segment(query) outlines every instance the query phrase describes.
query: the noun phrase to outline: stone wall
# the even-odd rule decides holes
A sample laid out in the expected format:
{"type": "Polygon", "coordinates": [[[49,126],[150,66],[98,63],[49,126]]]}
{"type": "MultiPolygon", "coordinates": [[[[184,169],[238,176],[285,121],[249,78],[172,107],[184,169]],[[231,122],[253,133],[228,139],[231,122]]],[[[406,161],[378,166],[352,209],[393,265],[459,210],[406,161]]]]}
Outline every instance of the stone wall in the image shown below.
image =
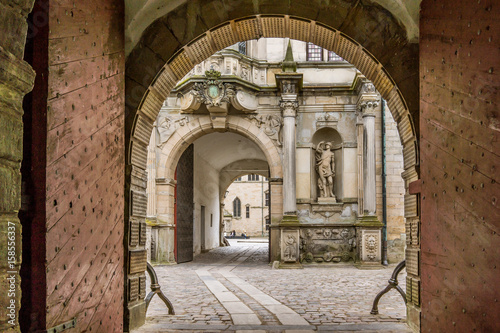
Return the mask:
{"type": "MultiPolygon", "coordinates": [[[[397,126],[387,106],[385,109],[385,132],[386,140],[385,144],[386,154],[386,195],[388,255],[388,259],[389,263],[397,263],[404,260],[404,252],[406,235],[405,233],[404,200],[405,186],[401,175],[404,170],[403,161],[403,150],[397,126]]],[[[380,221],[383,221],[382,177],[382,125],[381,108],[377,114],[376,119],[376,171],[377,211],[377,215],[380,221]]]]}
{"type": "Polygon", "coordinates": [[[197,144],[195,142],[194,147],[194,212],[193,253],[198,254],[203,250],[208,250],[219,246],[219,224],[220,214],[219,191],[219,172],[205,160],[201,157],[197,148],[197,144]],[[201,206],[205,206],[204,226],[202,226],[201,206]],[[201,238],[204,234],[204,239],[201,238]]]}
{"type": "Polygon", "coordinates": [[[262,176],[259,176],[260,181],[247,181],[247,175],[242,177],[242,181],[236,181],[229,186],[227,195],[224,201],[224,206],[225,210],[234,215],[233,208],[233,201],[237,196],[241,202],[241,217],[232,217],[230,226],[226,226],[226,231],[230,231],[235,230],[238,236],[245,231],[248,236],[257,236],[268,235],[268,231],[266,231],[265,218],[269,216],[269,208],[265,206],[265,194],[269,187],[268,181],[266,180],[262,182],[262,176]],[[250,209],[250,217],[246,219],[246,205],[249,205],[250,209]],[[262,207],[262,203],[264,203],[264,207],[262,207]]]}
{"type": "Polygon", "coordinates": [[[500,137],[498,88],[500,84],[498,69],[500,55],[498,45],[499,35],[500,7],[497,1],[431,1],[423,0],[421,13],[420,68],[421,100],[421,196],[422,222],[421,229],[421,301],[422,305],[421,328],[423,332],[431,331],[449,332],[462,330],[482,332],[500,331],[500,311],[499,307],[500,291],[498,287],[500,254],[498,247],[500,243],[500,211],[498,203],[500,168],[499,145],[500,137]]]}
{"type": "Polygon", "coordinates": [[[22,104],[24,95],[31,90],[34,82],[35,74],[29,64],[23,61],[28,25],[26,19],[33,6],[33,0],[18,1],[0,0],[0,61],[0,206],[0,296],[0,332],[19,332],[19,312],[21,305],[21,281],[19,273],[6,273],[10,271],[19,272],[21,264],[21,254],[22,250],[21,235],[22,231],[18,213],[21,207],[21,174],[20,170],[23,153],[23,113],[22,104]]]}

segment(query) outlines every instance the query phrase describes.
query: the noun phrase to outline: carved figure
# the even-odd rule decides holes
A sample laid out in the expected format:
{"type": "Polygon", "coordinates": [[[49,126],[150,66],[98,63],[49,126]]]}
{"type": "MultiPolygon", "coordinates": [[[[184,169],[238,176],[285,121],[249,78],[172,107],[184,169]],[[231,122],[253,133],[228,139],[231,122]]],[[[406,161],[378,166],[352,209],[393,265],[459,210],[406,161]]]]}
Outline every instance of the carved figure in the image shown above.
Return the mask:
{"type": "Polygon", "coordinates": [[[159,143],[156,145],[160,148],[164,148],[163,147],[166,142],[175,131],[176,127],[173,121],[170,117],[166,116],[163,116],[163,117],[159,119],[157,128],[159,136],[159,143]]]}
{"type": "Polygon", "coordinates": [[[368,236],[365,242],[366,247],[366,251],[368,252],[367,256],[370,260],[374,260],[376,258],[377,246],[377,239],[375,236],[371,235],[369,236],[368,236]]]}
{"type": "Polygon", "coordinates": [[[276,141],[277,145],[281,146],[282,142],[281,137],[281,131],[282,123],[280,115],[273,115],[273,114],[265,116],[266,115],[254,115],[252,114],[247,117],[254,122],[258,128],[262,128],[265,134],[269,136],[272,140],[276,141]]]}
{"type": "Polygon", "coordinates": [[[157,145],[161,150],[167,141],[177,129],[180,126],[185,126],[189,121],[189,117],[183,117],[178,119],[174,119],[174,118],[170,116],[164,115],[159,118],[158,123],[157,129],[159,136],[159,142],[157,145]]]}
{"type": "Polygon", "coordinates": [[[284,253],[286,262],[287,261],[295,261],[296,259],[296,250],[295,245],[296,241],[295,237],[291,235],[287,235],[285,241],[285,249],[284,253]]]}
{"type": "Polygon", "coordinates": [[[295,93],[295,86],[292,82],[288,80],[284,80],[282,84],[283,93],[287,94],[290,93],[295,93]]]}
{"type": "Polygon", "coordinates": [[[332,145],[331,142],[327,142],[321,141],[316,148],[316,170],[319,177],[318,181],[318,185],[320,192],[320,197],[325,198],[334,197],[333,190],[333,181],[335,174],[335,167],[334,154],[331,150],[332,145]]]}

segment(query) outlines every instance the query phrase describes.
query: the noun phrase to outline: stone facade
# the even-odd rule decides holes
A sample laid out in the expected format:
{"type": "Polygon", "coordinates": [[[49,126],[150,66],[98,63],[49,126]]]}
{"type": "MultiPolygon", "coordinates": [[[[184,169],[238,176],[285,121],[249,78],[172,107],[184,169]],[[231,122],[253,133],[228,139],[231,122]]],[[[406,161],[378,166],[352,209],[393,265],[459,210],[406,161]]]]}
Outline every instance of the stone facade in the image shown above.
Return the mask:
{"type": "MultiPolygon", "coordinates": [[[[382,216],[382,100],[375,88],[355,67],[337,57],[324,62],[294,61],[297,72],[288,72],[277,59],[285,56],[285,39],[261,39],[247,42],[247,50],[254,58],[239,53],[236,45],[219,52],[196,66],[180,83],[166,101],[158,117],[151,141],[157,147],[149,152],[150,166],[162,167],[159,161],[175,147],[179,130],[190,130],[191,124],[206,119],[203,114],[210,114],[210,121],[214,127],[227,132],[226,117],[230,115],[247,120],[260,136],[267,137],[278,152],[283,168],[283,186],[288,189],[276,200],[283,201],[285,213],[296,214],[301,231],[297,236],[297,259],[307,263],[310,256],[302,244],[305,230],[316,229],[320,234],[325,227],[339,235],[344,228],[357,237],[361,217],[372,221],[364,225],[368,230],[381,227],[382,216]],[[323,183],[319,172],[321,159],[326,161],[328,174],[323,183]],[[297,125],[292,125],[296,134],[287,135],[287,119],[291,119],[297,125]],[[367,120],[371,127],[370,134],[359,132],[359,128],[366,128],[367,120]],[[297,138],[292,148],[286,148],[290,137],[297,138]],[[331,191],[326,197],[322,190],[325,186],[331,191]],[[302,81],[300,86],[292,85],[295,79],[302,81]],[[217,100],[210,97],[212,86],[217,100]],[[286,181],[288,171],[294,176],[286,181]],[[369,155],[372,162],[365,164],[369,155]],[[364,155],[364,162],[358,163],[364,155]]],[[[403,183],[401,176],[403,168],[402,148],[396,126],[389,110],[385,106],[385,130],[387,205],[387,232],[391,250],[391,262],[401,261],[404,250],[403,183]]],[[[218,188],[219,198],[212,198],[224,204],[216,214],[219,229],[213,235],[238,229],[238,233],[245,231],[250,235],[262,235],[262,213],[255,227],[239,226],[245,221],[246,203],[250,205],[250,215],[255,216],[252,207],[259,207],[248,202],[248,193],[231,193],[226,200],[222,197],[231,181],[214,175],[223,167],[214,167],[214,156],[225,157],[203,142],[202,137],[194,142],[195,151],[204,151],[203,164],[198,167],[198,173],[204,175],[204,180],[197,185],[202,189],[208,186],[218,188]],[[223,224],[231,220],[222,211],[232,212],[232,201],[237,195],[241,201],[241,219],[232,219],[233,228],[223,230],[223,224]]],[[[330,249],[314,245],[315,237],[308,240],[308,247],[316,249],[310,254],[319,258],[326,254],[333,259],[322,262],[335,262],[338,257],[346,258],[344,245],[339,251],[336,238],[325,237],[321,242],[331,243],[330,249]]],[[[375,260],[358,252],[367,247],[356,246],[356,241],[351,240],[350,250],[352,263],[365,257],[372,261],[380,261],[382,249],[377,250],[375,260]]],[[[290,41],[291,58],[306,60],[306,42],[290,41]]],[[[148,189],[150,205],[148,215],[159,224],[153,207],[166,204],[158,202],[158,190],[153,187],[148,189]]],[[[259,147],[254,150],[264,164],[259,167],[266,171],[268,147],[259,147]]],[[[244,163],[232,169],[234,178],[246,174],[244,163]]],[[[174,243],[173,234],[155,242],[174,243]]],[[[271,243],[286,241],[277,233],[274,239],[271,231],[271,243]]],[[[199,238],[195,243],[194,253],[199,253],[200,247],[196,246],[208,240],[199,238]]],[[[269,217],[271,230],[282,223],[269,217]]],[[[376,239],[377,248],[382,246],[382,235],[378,233],[376,239]]],[[[163,217],[163,224],[173,226],[168,217],[163,217]]],[[[219,246],[218,242],[208,241],[210,247],[219,246]]],[[[172,261],[172,255],[168,255],[161,260],[172,261]]],[[[328,51],[322,50],[324,57],[328,60],[328,51]]],[[[285,242],[275,254],[282,252],[285,242]]],[[[246,154],[239,149],[242,160],[246,154]]],[[[148,177],[158,172],[155,168],[148,177]]],[[[212,200],[206,197],[205,202],[212,200]]]]}
{"type": "Polygon", "coordinates": [[[224,233],[228,235],[234,230],[238,237],[244,232],[249,236],[268,236],[270,219],[269,214],[269,208],[266,204],[266,194],[269,198],[269,185],[268,181],[265,177],[259,176],[259,180],[249,180],[249,175],[245,175],[234,182],[229,186],[225,195],[224,204],[224,211],[228,213],[224,215],[224,233]],[[235,216],[234,205],[233,203],[237,197],[240,201],[241,209],[239,216],[235,216]],[[247,206],[249,213],[249,217],[247,217],[247,206]]]}

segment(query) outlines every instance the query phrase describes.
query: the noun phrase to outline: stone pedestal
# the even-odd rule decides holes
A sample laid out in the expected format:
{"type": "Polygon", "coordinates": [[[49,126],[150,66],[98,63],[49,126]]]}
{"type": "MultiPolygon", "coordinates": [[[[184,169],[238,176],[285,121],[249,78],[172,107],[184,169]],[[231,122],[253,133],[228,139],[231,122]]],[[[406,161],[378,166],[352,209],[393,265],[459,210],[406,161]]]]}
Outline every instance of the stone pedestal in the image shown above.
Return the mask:
{"type": "Polygon", "coordinates": [[[323,198],[318,198],[318,203],[321,204],[333,204],[337,202],[335,196],[331,197],[323,198]]]}
{"type": "Polygon", "coordinates": [[[366,269],[375,268],[381,268],[382,250],[382,236],[381,232],[383,225],[377,218],[376,216],[363,216],[356,224],[356,234],[358,245],[357,244],[358,254],[357,252],[358,259],[357,264],[358,268],[366,269]]]}
{"type": "Polygon", "coordinates": [[[300,224],[298,220],[297,216],[291,215],[285,215],[280,225],[280,268],[303,268],[300,262],[300,224]]]}

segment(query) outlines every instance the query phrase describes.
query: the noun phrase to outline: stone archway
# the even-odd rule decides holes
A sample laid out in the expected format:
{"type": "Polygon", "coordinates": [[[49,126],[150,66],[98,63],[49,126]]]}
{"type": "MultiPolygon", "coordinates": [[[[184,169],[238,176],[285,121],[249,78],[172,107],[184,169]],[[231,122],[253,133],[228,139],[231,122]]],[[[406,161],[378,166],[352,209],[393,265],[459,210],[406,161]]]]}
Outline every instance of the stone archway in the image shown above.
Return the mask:
{"type": "MultiPolygon", "coordinates": [[[[345,28],[365,43],[368,49],[348,35],[321,22],[287,15],[256,15],[225,21],[219,18],[212,22],[213,27],[207,30],[201,29],[197,37],[180,45],[165,24],[172,17],[168,16],[154,22],[145,32],[140,42],[128,57],[126,70],[127,122],[126,136],[127,154],[127,176],[126,203],[131,214],[125,218],[126,235],[130,235],[130,230],[139,230],[143,222],[145,194],[145,172],[147,160],[147,147],[153,124],[164,101],[174,85],[197,64],[217,51],[241,41],[266,37],[286,37],[316,44],[337,54],[355,66],[372,82],[388,104],[394,119],[397,123],[403,149],[405,171],[402,176],[405,181],[405,213],[409,239],[418,239],[410,233],[418,234],[419,216],[417,205],[417,195],[409,194],[409,184],[418,179],[418,146],[417,139],[418,107],[417,66],[414,62],[416,58],[416,45],[401,41],[406,40],[404,31],[389,14],[383,14],[389,23],[384,22],[382,17],[365,17],[368,26],[379,24],[393,29],[389,35],[378,30],[374,38],[367,40],[366,25],[357,32],[355,27],[345,28]],[[389,45],[395,54],[399,53],[398,62],[394,64],[387,49],[389,45]],[[395,42],[387,36],[400,36],[399,42],[395,42]],[[181,48],[169,48],[171,42],[181,48]],[[377,60],[378,55],[383,62],[377,60]],[[142,199],[134,200],[134,196],[142,199]]],[[[175,152],[165,163],[166,167],[163,173],[166,179],[171,179],[182,150],[177,147],[187,144],[182,139],[170,146],[175,152]]],[[[408,268],[411,284],[414,278],[418,278],[418,266],[413,259],[408,268]]],[[[198,137],[211,128],[209,119],[197,129],[198,137]]],[[[419,244],[417,240],[409,251],[412,258],[418,256],[419,244]]],[[[135,251],[143,251],[141,245],[132,246],[129,242],[129,255],[135,251]]],[[[141,301],[139,296],[133,306],[140,307],[141,301]]],[[[411,304],[408,311],[420,311],[411,304]]],[[[181,131],[173,136],[181,138],[181,131]]],[[[271,171],[272,179],[276,171],[271,171]]],[[[419,303],[417,294],[415,304],[419,303]]],[[[188,126],[183,131],[190,131],[188,126]]]]}
{"type": "MultiPolygon", "coordinates": [[[[177,164],[184,150],[197,139],[207,134],[217,132],[211,127],[211,123],[208,115],[204,116],[192,116],[188,124],[178,129],[167,141],[162,149],[165,153],[160,160],[158,169],[157,178],[161,179],[161,183],[157,182],[157,194],[163,196],[167,196],[167,205],[158,206],[158,215],[165,219],[173,220],[174,209],[174,177],[177,164]]],[[[255,142],[265,155],[269,167],[270,179],[270,190],[273,194],[271,204],[271,209],[272,213],[271,220],[278,224],[283,215],[282,198],[282,179],[283,173],[281,159],[277,148],[269,137],[262,132],[256,125],[246,119],[235,116],[228,116],[226,122],[228,132],[236,133],[244,136],[255,142]]]]}

